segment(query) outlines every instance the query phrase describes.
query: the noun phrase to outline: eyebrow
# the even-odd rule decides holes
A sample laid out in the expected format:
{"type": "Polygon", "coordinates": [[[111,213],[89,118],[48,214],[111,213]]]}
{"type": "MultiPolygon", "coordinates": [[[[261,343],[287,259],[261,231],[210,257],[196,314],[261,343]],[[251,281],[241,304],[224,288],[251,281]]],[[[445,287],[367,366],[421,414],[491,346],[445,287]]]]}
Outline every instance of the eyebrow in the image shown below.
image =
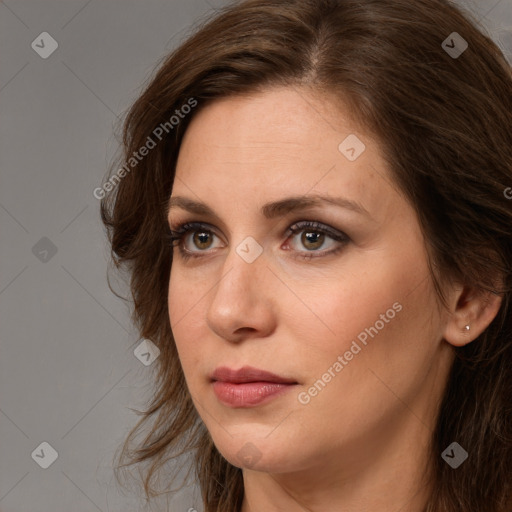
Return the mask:
{"type": "MultiPolygon", "coordinates": [[[[278,201],[267,203],[261,207],[261,214],[268,219],[273,219],[293,212],[328,204],[336,206],[353,211],[372,219],[370,214],[360,203],[341,197],[336,197],[317,195],[305,195],[288,197],[278,201]]],[[[174,208],[180,208],[194,214],[218,217],[215,213],[208,205],[180,196],[174,196],[169,198],[168,209],[168,215],[174,208]]]]}

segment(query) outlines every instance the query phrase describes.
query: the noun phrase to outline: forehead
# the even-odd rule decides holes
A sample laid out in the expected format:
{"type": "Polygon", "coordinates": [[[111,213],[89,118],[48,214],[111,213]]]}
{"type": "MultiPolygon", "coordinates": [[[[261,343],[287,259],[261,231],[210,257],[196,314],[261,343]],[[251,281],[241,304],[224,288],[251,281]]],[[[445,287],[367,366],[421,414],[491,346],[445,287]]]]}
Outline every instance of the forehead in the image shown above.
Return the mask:
{"type": "MultiPolygon", "coordinates": [[[[217,145],[216,152],[237,150],[248,152],[253,148],[251,144],[264,146],[268,152],[281,153],[289,149],[288,154],[293,157],[301,148],[319,148],[326,145],[322,143],[328,134],[336,140],[346,132],[356,130],[356,122],[349,118],[348,111],[342,107],[339,101],[335,104],[332,98],[327,97],[308,89],[281,87],[276,87],[262,91],[217,99],[202,108],[194,118],[189,126],[182,145],[187,145],[188,139],[193,138],[195,143],[217,145]]],[[[370,134],[365,134],[365,138],[369,138],[370,134]]]]}
{"type": "Polygon", "coordinates": [[[275,88],[249,95],[226,97],[212,102],[201,109],[190,123],[181,145],[176,172],[180,179],[176,180],[173,194],[194,194],[205,199],[209,196],[215,199],[218,191],[224,192],[224,197],[235,195],[248,203],[256,201],[261,203],[280,198],[286,193],[292,195],[335,192],[356,198],[365,205],[376,205],[389,178],[379,151],[378,141],[354,122],[340,104],[307,90],[294,88],[275,88]],[[356,159],[346,158],[355,153],[356,159]],[[353,145],[354,151],[346,153],[353,145]]]}

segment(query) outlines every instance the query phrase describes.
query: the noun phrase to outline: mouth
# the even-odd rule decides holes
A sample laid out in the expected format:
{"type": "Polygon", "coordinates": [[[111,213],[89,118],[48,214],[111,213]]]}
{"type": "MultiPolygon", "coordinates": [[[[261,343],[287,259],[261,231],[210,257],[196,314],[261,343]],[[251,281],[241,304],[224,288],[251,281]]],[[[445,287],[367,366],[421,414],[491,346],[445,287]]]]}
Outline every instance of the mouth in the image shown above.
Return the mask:
{"type": "Polygon", "coordinates": [[[255,368],[247,366],[238,370],[234,370],[226,367],[219,367],[210,376],[213,390],[220,402],[230,407],[237,408],[253,407],[267,403],[285,392],[290,390],[293,386],[298,385],[298,381],[255,368]]]}

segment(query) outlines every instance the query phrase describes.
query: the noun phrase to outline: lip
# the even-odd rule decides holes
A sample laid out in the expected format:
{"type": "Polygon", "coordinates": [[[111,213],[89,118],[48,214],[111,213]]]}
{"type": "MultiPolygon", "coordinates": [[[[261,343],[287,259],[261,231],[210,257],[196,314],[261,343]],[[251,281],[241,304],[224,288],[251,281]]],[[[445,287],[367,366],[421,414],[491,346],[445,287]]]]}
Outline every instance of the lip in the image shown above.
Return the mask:
{"type": "Polygon", "coordinates": [[[214,392],[219,400],[226,405],[233,407],[252,407],[266,403],[289,390],[289,389],[298,384],[295,380],[283,377],[267,371],[248,366],[246,366],[238,370],[234,370],[227,367],[219,367],[210,376],[214,392]]]}
{"type": "Polygon", "coordinates": [[[267,371],[248,366],[245,366],[237,370],[234,370],[227,367],[219,367],[214,370],[210,376],[211,380],[234,383],[267,382],[285,384],[296,384],[297,382],[292,379],[283,377],[267,371]]]}

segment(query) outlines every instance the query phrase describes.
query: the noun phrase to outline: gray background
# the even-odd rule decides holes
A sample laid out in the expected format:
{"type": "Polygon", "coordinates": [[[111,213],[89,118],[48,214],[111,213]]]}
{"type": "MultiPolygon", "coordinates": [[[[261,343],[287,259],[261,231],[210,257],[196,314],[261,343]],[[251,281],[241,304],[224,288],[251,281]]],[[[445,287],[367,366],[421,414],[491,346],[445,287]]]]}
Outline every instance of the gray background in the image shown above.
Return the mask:
{"type": "MultiPolygon", "coordinates": [[[[91,192],[101,184],[117,148],[113,129],[137,95],[158,60],[180,43],[200,17],[228,2],[220,0],[8,0],[0,3],[0,262],[0,512],[104,512],[144,510],[145,504],[139,493],[125,494],[115,485],[111,463],[114,452],[138,417],[128,407],[142,409],[150,390],[152,367],[143,365],[132,353],[141,341],[130,324],[128,306],[111,294],[106,281],[108,249],[99,216],[99,202],[91,192]],[[59,47],[47,60],[40,57],[30,45],[43,32],[49,32],[59,47]],[[30,456],[42,442],[48,442],[58,453],[58,459],[45,470],[30,456]]],[[[483,0],[463,3],[474,11],[491,37],[512,57],[512,0],[483,0]]],[[[198,491],[193,487],[153,502],[151,510],[187,511],[192,507],[202,511],[198,491]]],[[[113,281],[117,291],[128,292],[122,283],[113,281]]]]}

